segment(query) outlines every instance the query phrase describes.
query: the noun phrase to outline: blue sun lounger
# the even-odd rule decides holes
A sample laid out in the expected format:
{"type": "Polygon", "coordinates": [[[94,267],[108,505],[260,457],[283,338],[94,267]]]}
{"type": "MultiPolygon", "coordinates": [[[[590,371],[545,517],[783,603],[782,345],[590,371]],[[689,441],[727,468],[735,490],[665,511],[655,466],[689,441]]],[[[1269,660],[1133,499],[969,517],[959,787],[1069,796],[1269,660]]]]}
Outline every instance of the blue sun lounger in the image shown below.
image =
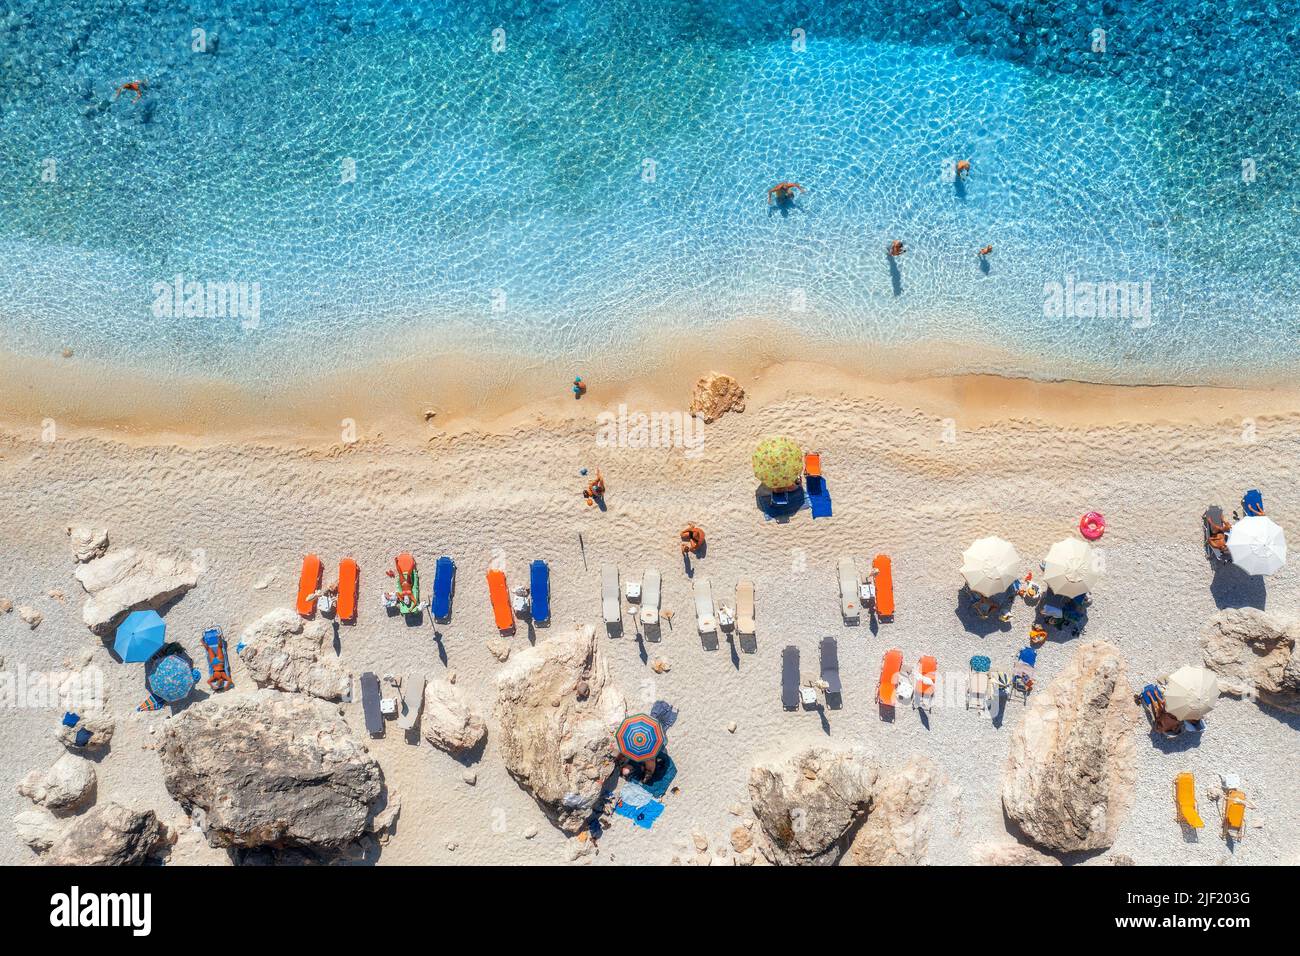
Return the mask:
{"type": "Polygon", "coordinates": [[[548,625],[550,620],[549,595],[549,568],[544,560],[534,560],[530,566],[530,587],[532,615],[534,623],[541,625],[548,625]]]}
{"type": "Polygon", "coordinates": [[[1264,515],[1264,510],[1262,496],[1261,492],[1257,489],[1251,489],[1246,492],[1242,500],[1242,506],[1243,514],[1247,516],[1253,516],[1264,515]]]}
{"type": "Polygon", "coordinates": [[[455,564],[449,556],[441,556],[436,563],[432,609],[435,620],[444,621],[450,618],[452,606],[452,598],[454,590],[455,564]]]}

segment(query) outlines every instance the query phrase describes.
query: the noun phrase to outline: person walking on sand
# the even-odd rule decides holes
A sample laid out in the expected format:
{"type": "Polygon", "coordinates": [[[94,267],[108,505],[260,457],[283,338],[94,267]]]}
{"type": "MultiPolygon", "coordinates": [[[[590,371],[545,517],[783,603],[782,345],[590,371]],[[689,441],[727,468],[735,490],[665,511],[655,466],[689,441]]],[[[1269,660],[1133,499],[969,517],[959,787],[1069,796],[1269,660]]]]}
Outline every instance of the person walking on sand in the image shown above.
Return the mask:
{"type": "Polygon", "coordinates": [[[139,80],[125,83],[118,87],[113,98],[115,100],[124,92],[134,92],[134,96],[133,103],[139,100],[142,96],[143,91],[142,88],[147,85],[147,80],[139,80]]]}
{"type": "Polygon", "coordinates": [[[794,198],[794,189],[804,194],[807,190],[802,185],[794,182],[781,182],[767,190],[767,200],[769,205],[775,204],[782,205],[791,202],[794,198]]]}
{"type": "Polygon", "coordinates": [[[587,488],[582,492],[587,506],[593,506],[603,499],[606,489],[600,470],[598,469],[594,480],[588,484],[587,488]]]}
{"type": "Polygon", "coordinates": [[[681,543],[681,550],[683,554],[694,554],[705,544],[705,535],[702,529],[692,524],[688,524],[688,526],[680,532],[681,543]]]}
{"type": "Polygon", "coordinates": [[[887,254],[891,257],[899,257],[907,251],[904,243],[900,240],[893,240],[888,247],[887,254]]]}

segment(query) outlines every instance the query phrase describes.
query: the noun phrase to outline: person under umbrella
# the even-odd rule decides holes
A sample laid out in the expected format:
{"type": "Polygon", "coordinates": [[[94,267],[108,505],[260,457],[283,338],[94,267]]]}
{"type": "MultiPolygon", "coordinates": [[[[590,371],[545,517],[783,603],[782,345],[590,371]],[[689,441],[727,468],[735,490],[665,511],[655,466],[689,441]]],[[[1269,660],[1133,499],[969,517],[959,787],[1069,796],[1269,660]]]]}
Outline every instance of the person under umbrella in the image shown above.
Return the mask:
{"type": "Polygon", "coordinates": [[[150,696],[138,706],[137,710],[144,711],[158,710],[165,704],[179,703],[188,697],[201,677],[201,673],[178,644],[169,644],[158,654],[151,658],[146,667],[146,681],[150,696]]]}

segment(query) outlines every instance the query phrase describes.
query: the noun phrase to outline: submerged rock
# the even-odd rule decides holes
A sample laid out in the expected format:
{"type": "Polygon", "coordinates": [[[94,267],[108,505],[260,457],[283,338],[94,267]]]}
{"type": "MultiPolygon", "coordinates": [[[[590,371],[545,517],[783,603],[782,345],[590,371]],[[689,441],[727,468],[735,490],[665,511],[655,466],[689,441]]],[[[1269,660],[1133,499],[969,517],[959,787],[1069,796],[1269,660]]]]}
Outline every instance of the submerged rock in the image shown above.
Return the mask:
{"type": "Polygon", "coordinates": [[[535,798],[560,829],[577,834],[590,817],[615,769],[613,734],[626,711],[625,697],[611,682],[601,646],[592,627],[585,626],[575,631],[557,634],[517,654],[497,673],[497,699],[492,712],[500,728],[495,740],[507,768],[516,781],[535,798]]]}
{"type": "Polygon", "coordinates": [[[96,776],[93,764],[80,756],[64,752],[47,771],[34,770],[27,774],[17,786],[17,792],[39,806],[61,814],[71,813],[92,800],[95,792],[96,776]]]}
{"type": "Polygon", "coordinates": [[[156,609],[196,586],[201,571],[195,561],[169,558],[128,548],[91,560],[77,568],[75,575],[89,596],[83,607],[83,620],[92,631],[103,638],[109,636],[122,617],[132,610],[148,608],[156,609]]]}
{"type": "Polygon", "coordinates": [[[348,695],[352,682],[352,675],[326,645],[332,640],[332,630],[327,623],[319,620],[306,621],[293,610],[279,609],[270,612],[243,631],[236,646],[236,652],[259,686],[270,686],[286,692],[303,692],[324,700],[337,701],[348,695]]]}
{"type": "Polygon", "coordinates": [[[1300,636],[1300,618],[1250,608],[1222,610],[1211,619],[1209,628],[1202,638],[1204,664],[1219,675],[1223,689],[1232,694],[1244,696],[1257,695],[1259,702],[1293,712],[1300,712],[1300,661],[1295,654],[1296,641],[1300,636]]]}
{"type": "Polygon", "coordinates": [[[1012,737],[1002,791],[1003,807],[1008,817],[1038,846],[1061,852],[1099,849],[1112,845],[1135,797],[1137,709],[1118,648],[1095,640],[1081,646],[1065,669],[1049,684],[1034,691],[1023,721],[1012,737]]]}
{"type": "Polygon", "coordinates": [[[197,807],[203,811],[203,829],[210,845],[220,847],[293,847],[335,850],[365,834],[373,805],[384,789],[381,768],[331,705],[307,697],[262,690],[250,696],[226,702],[216,697],[197,703],[165,723],[160,751],[167,791],[187,809],[197,807]]]}
{"type": "Polygon", "coordinates": [[[487,728],[478,707],[463,689],[444,680],[432,680],[427,683],[424,694],[424,707],[421,723],[423,736],[436,747],[456,756],[476,750],[486,738],[487,728]]]}
{"type": "Polygon", "coordinates": [[[110,801],[96,806],[73,820],[70,826],[54,841],[45,858],[46,864],[64,866],[113,866],[142,865],[166,846],[171,836],[153,811],[134,810],[110,801]]]}
{"type": "Polygon", "coordinates": [[[767,858],[778,865],[820,864],[829,865],[839,861],[852,827],[867,813],[878,776],[876,764],[862,749],[845,750],[826,746],[812,746],[793,754],[750,768],[748,787],[754,814],[767,840],[759,847],[767,858]]]}

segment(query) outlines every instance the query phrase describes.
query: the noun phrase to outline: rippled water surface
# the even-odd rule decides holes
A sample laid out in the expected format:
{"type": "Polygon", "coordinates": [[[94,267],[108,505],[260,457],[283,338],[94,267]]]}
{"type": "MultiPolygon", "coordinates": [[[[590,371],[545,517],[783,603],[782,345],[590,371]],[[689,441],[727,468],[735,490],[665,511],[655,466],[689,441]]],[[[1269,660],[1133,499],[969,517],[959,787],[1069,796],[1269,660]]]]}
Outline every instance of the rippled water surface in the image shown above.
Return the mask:
{"type": "Polygon", "coordinates": [[[1300,10],[1295,2],[987,2],[794,4],[604,2],[431,4],[260,2],[186,4],[0,0],[0,328],[8,348],[46,355],[62,347],[151,367],[256,376],[271,363],[292,368],[455,347],[504,347],[544,356],[597,354],[676,327],[708,330],[747,316],[788,323],[816,341],[879,344],[881,360],[928,340],[990,347],[962,369],[1123,381],[1221,381],[1295,362],[1300,275],[1296,165],[1300,150],[1300,10]],[[763,191],[786,178],[809,190],[787,209],[768,206],[763,191]],[[199,297],[187,315],[184,293],[244,282],[245,298],[199,297]],[[1091,310],[1082,283],[1117,284],[1091,310]],[[884,249],[896,237],[910,248],[892,267],[884,249]],[[973,164],[965,183],[949,175],[957,158],[973,164]],[[141,99],[117,85],[147,79],[141,99]]]}

